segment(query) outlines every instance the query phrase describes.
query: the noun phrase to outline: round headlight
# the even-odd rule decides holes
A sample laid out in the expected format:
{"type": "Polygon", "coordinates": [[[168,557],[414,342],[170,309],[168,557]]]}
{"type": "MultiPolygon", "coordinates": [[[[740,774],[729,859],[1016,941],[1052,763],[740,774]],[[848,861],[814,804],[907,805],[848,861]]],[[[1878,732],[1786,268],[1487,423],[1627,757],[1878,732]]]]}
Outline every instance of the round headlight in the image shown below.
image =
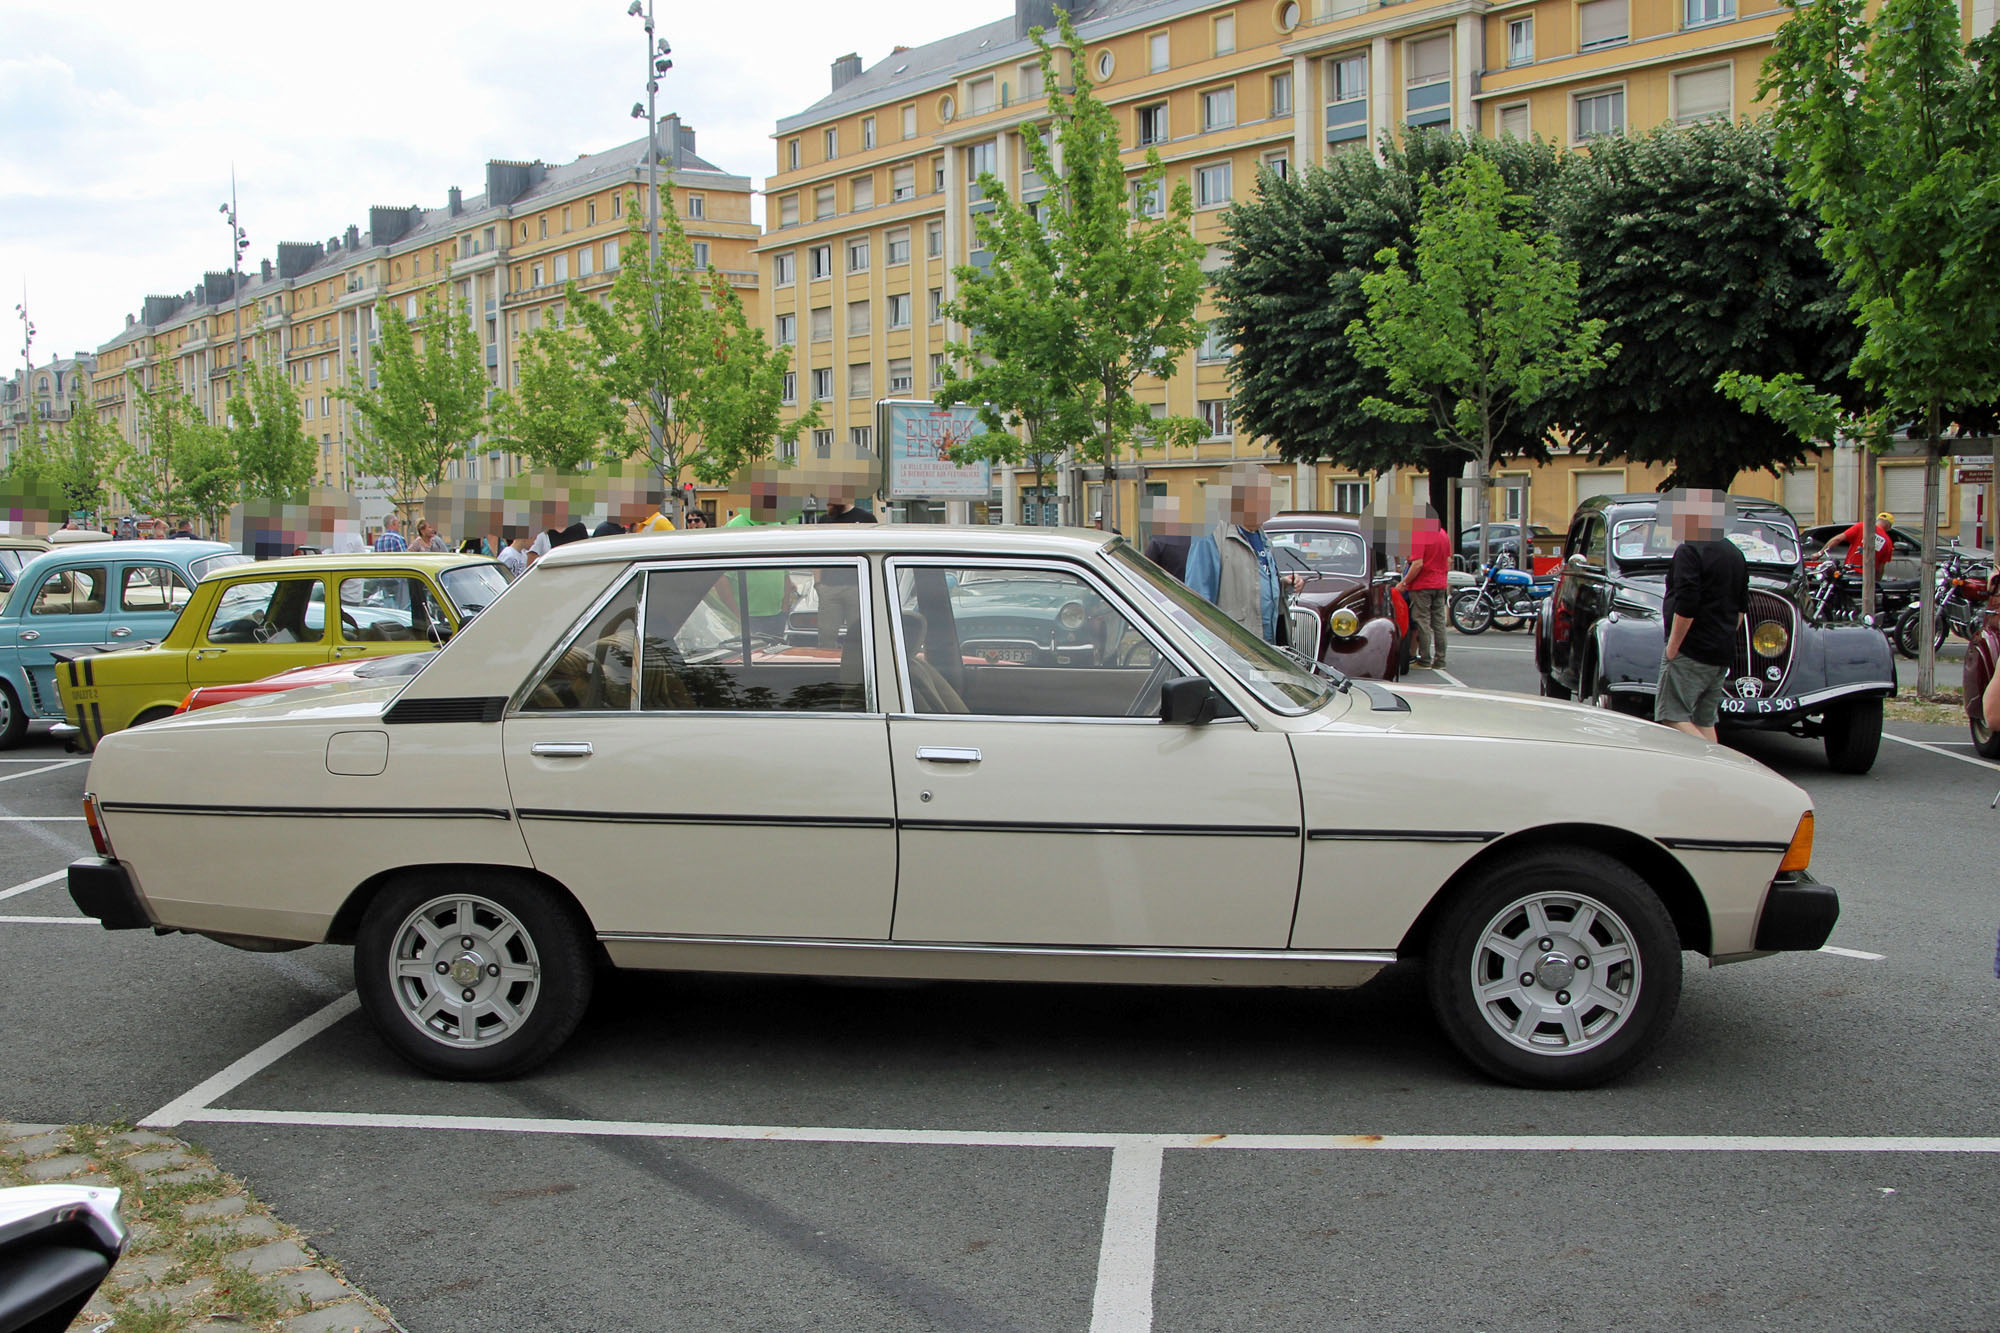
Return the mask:
{"type": "Polygon", "coordinates": [[[1788,648],[1789,634],[1785,626],[1776,621],[1763,621],[1756,626],[1752,635],[1752,646],[1759,656],[1770,658],[1781,656],[1788,648]]]}
{"type": "Polygon", "coordinates": [[[1349,637],[1358,632],[1360,621],[1356,613],[1351,608],[1342,608],[1332,613],[1328,622],[1329,629],[1332,634],[1339,637],[1349,637]]]}
{"type": "Polygon", "coordinates": [[[1063,605],[1058,612],[1058,620],[1063,628],[1073,631],[1081,628],[1085,622],[1085,610],[1080,602],[1070,602],[1063,605]]]}

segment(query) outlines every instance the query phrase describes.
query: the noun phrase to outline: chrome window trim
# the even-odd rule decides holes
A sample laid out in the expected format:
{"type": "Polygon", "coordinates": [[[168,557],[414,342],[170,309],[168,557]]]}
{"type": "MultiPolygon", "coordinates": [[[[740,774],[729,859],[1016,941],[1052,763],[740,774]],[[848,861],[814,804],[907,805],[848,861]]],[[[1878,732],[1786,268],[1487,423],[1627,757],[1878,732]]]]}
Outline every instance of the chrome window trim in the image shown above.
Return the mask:
{"type": "MultiPolygon", "coordinates": [[[[892,611],[890,627],[898,687],[902,703],[915,704],[908,672],[908,648],[904,641],[900,594],[896,581],[902,569],[935,568],[951,569],[980,568],[1035,569],[1079,576],[1152,643],[1156,651],[1179,667],[1182,675],[1200,675],[1124,597],[1086,565],[1058,558],[993,556],[969,557],[919,554],[895,554],[884,561],[884,594],[892,611]]],[[[1043,721],[1067,723],[1132,723],[1160,725],[1160,718],[1092,715],[1033,715],[925,713],[912,708],[890,715],[895,718],[997,721],[1043,721]]]]}

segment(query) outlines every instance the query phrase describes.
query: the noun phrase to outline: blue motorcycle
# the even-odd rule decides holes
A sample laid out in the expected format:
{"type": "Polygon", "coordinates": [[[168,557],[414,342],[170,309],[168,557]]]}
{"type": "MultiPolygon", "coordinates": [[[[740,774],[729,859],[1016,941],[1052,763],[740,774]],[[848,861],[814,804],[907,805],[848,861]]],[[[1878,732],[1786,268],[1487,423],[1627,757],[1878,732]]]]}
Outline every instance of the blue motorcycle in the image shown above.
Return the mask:
{"type": "Polygon", "coordinates": [[[1477,635],[1491,627],[1506,631],[1518,629],[1538,614],[1540,601],[1551,596],[1555,585],[1553,576],[1538,580],[1529,573],[1515,567],[1512,555],[1503,552],[1488,566],[1479,582],[1456,592],[1449,601],[1449,617],[1454,627],[1464,634],[1477,635]]]}

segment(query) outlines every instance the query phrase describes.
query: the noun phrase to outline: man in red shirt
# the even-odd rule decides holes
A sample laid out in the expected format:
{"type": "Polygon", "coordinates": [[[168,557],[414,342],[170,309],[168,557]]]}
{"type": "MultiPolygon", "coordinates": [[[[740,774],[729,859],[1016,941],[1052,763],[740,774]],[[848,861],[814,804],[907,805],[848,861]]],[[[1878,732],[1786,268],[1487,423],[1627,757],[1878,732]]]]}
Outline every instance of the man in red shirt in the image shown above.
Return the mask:
{"type": "Polygon", "coordinates": [[[1448,577],[1451,566],[1451,542],[1428,505],[1417,505],[1410,561],[1397,586],[1406,593],[1418,647],[1410,665],[1417,669],[1442,669],[1446,666],[1448,577]]]}
{"type": "MultiPolygon", "coordinates": [[[[1826,544],[1824,554],[1826,558],[1833,558],[1837,547],[1845,550],[1844,560],[1849,570],[1860,571],[1863,549],[1863,524],[1858,521],[1826,544]]],[[[1875,549],[1876,571],[1878,575],[1893,556],[1893,543],[1889,529],[1894,520],[1893,513],[1883,512],[1877,518],[1875,549]]]]}

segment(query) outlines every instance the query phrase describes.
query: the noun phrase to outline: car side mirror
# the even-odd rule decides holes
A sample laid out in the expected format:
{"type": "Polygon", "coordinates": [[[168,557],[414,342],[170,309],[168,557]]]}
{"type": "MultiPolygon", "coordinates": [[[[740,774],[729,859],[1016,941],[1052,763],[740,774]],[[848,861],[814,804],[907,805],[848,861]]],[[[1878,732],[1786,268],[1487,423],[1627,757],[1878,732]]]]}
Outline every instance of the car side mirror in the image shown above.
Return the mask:
{"type": "Polygon", "coordinates": [[[1161,721],[1171,724],[1195,726],[1205,725],[1222,717],[1238,715],[1236,710],[1207,679],[1197,676],[1172,677],[1161,686],[1161,721]]]}
{"type": "Polygon", "coordinates": [[[1579,552],[1571,555],[1565,563],[1566,567],[1571,569],[1588,570],[1596,568],[1586,553],[1579,552]]]}

